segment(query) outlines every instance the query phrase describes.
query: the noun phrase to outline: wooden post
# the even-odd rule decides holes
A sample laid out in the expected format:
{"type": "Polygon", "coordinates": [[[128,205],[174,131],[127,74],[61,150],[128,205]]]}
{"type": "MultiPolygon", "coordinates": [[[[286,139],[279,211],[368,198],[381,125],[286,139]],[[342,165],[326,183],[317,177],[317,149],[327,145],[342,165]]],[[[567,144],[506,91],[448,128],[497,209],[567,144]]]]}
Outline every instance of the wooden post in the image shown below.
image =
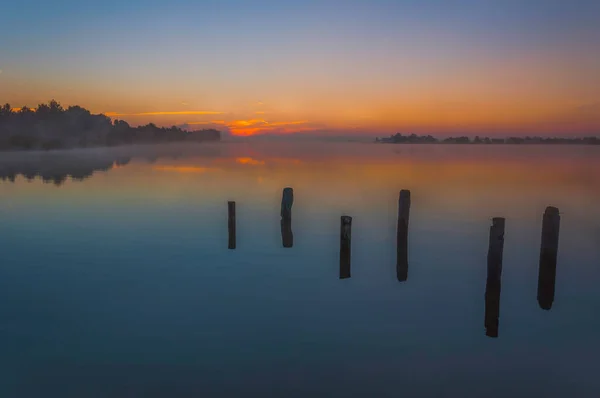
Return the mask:
{"type": "Polygon", "coordinates": [[[484,325],[486,329],[486,335],[490,337],[498,337],[500,303],[501,279],[504,241],[505,225],[505,218],[493,218],[492,225],[490,229],[489,244],[487,263],[487,277],[485,297],[485,318],[484,325]]]}
{"type": "Polygon", "coordinates": [[[556,207],[548,206],[543,216],[541,247],[539,264],[538,285],[537,297],[540,307],[545,310],[550,310],[554,301],[558,247],[559,238],[560,216],[559,211],[556,207]]]}
{"type": "Polygon", "coordinates": [[[397,228],[397,279],[400,281],[406,281],[408,276],[408,233],[409,217],[411,201],[411,195],[409,190],[401,190],[399,197],[397,228]]]}
{"type": "Polygon", "coordinates": [[[293,247],[293,235],[291,227],[292,210],[293,200],[294,200],[293,193],[293,189],[289,187],[283,189],[283,192],[281,206],[281,227],[282,241],[283,247],[288,248],[293,247]]]}
{"type": "Polygon", "coordinates": [[[234,201],[228,201],[228,226],[229,238],[228,249],[236,249],[236,205],[234,201]]]}
{"type": "Polygon", "coordinates": [[[351,276],[350,270],[351,264],[351,237],[352,217],[348,216],[341,216],[341,228],[340,255],[340,271],[339,278],[341,279],[350,278],[351,276]]]}

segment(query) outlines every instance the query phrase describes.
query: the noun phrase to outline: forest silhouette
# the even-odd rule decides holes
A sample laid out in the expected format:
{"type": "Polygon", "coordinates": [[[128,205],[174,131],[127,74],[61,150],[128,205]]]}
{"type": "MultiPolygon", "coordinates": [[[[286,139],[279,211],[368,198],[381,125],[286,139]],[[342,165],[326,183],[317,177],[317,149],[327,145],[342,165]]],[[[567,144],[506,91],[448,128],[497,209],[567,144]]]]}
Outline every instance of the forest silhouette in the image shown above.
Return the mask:
{"type": "Polygon", "coordinates": [[[59,102],[52,100],[47,103],[40,104],[35,108],[24,107],[13,109],[9,103],[0,107],[0,150],[32,150],[41,149],[45,150],[88,147],[109,146],[142,143],[158,143],[188,141],[200,142],[207,141],[219,141],[221,137],[220,131],[213,129],[207,129],[195,131],[187,131],[175,126],[169,128],[159,127],[152,123],[143,126],[131,127],[125,120],[112,120],[104,114],[93,114],[85,108],[75,105],[64,109],[59,102]]]}
{"type": "Polygon", "coordinates": [[[397,133],[388,137],[381,138],[377,137],[375,141],[381,143],[404,144],[511,144],[515,145],[524,144],[555,144],[596,145],[600,145],[600,138],[592,136],[582,138],[578,137],[567,138],[563,137],[546,137],[534,136],[499,138],[482,137],[476,136],[472,139],[466,136],[450,137],[443,139],[439,139],[430,135],[418,135],[414,134],[408,135],[397,133]]]}

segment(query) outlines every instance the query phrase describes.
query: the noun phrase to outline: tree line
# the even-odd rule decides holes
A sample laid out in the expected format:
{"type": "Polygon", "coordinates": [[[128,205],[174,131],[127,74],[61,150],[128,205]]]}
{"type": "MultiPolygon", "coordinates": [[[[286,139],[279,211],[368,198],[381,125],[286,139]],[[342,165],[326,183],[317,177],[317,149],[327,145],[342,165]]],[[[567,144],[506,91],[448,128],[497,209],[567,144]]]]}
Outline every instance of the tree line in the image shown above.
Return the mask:
{"type": "Polygon", "coordinates": [[[214,129],[206,129],[195,131],[187,131],[174,126],[169,128],[159,127],[152,123],[142,126],[132,127],[124,120],[113,120],[102,114],[93,114],[88,110],[77,105],[64,108],[58,101],[52,100],[47,103],[40,104],[35,108],[24,107],[13,109],[8,103],[0,107],[0,150],[7,150],[11,149],[24,150],[42,149],[47,150],[69,148],[103,146],[111,146],[140,143],[160,143],[180,141],[219,141],[221,137],[220,132],[214,129]]]}
{"type": "Polygon", "coordinates": [[[418,135],[414,134],[408,135],[398,133],[388,137],[380,138],[376,138],[376,142],[387,143],[405,143],[412,144],[431,143],[454,144],[566,144],[589,145],[600,145],[600,138],[594,136],[579,138],[557,138],[533,136],[519,137],[497,138],[481,137],[477,136],[472,139],[466,136],[454,137],[450,137],[443,139],[438,139],[430,135],[418,135]]]}

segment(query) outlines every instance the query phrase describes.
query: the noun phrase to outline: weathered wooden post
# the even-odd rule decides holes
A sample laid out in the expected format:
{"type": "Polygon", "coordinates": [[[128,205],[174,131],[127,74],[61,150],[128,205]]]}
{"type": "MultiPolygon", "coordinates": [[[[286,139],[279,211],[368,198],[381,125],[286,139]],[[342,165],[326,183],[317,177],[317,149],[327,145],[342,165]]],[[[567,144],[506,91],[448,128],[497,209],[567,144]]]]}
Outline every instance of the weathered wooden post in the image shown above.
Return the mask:
{"type": "Polygon", "coordinates": [[[340,244],[340,270],[339,279],[351,278],[350,266],[351,268],[351,237],[352,217],[348,216],[341,216],[341,231],[340,235],[341,239],[340,244]]]}
{"type": "Polygon", "coordinates": [[[492,225],[490,230],[488,256],[487,259],[487,277],[485,297],[485,318],[484,325],[486,329],[486,335],[490,337],[498,337],[500,303],[501,279],[505,227],[505,218],[493,218],[492,225]]]}
{"type": "Polygon", "coordinates": [[[537,297],[540,307],[545,310],[550,310],[554,301],[558,247],[559,238],[560,216],[558,208],[551,206],[547,207],[543,216],[541,247],[539,264],[538,285],[537,297]]]}
{"type": "Polygon", "coordinates": [[[292,208],[294,197],[292,188],[286,187],[283,191],[281,206],[281,227],[282,241],[283,247],[288,248],[293,247],[293,235],[291,227],[292,208]]]}
{"type": "Polygon", "coordinates": [[[408,276],[408,230],[411,199],[411,194],[409,190],[401,190],[399,197],[397,228],[397,277],[399,281],[406,281],[408,276]]]}
{"type": "Polygon", "coordinates": [[[228,249],[236,249],[236,205],[234,201],[228,201],[228,226],[229,238],[228,249]]]}

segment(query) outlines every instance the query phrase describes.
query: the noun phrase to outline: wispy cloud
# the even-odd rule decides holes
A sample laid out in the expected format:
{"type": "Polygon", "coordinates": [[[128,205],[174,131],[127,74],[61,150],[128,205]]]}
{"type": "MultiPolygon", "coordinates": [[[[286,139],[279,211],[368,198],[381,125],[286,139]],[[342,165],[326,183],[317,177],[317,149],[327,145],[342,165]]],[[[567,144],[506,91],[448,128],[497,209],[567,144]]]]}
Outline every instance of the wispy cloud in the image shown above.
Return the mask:
{"type": "Polygon", "coordinates": [[[310,126],[308,121],[304,120],[295,120],[287,122],[271,122],[261,119],[251,119],[247,120],[236,120],[224,124],[228,127],[232,134],[245,136],[250,135],[270,133],[275,134],[285,134],[293,132],[313,130],[313,126],[310,126]]]}
{"type": "Polygon", "coordinates": [[[226,128],[232,135],[243,136],[247,136],[259,134],[286,134],[307,131],[314,131],[323,126],[312,123],[306,120],[299,120],[270,122],[264,119],[256,118],[249,118],[251,119],[225,120],[197,121],[186,122],[182,127],[200,126],[209,126],[215,128],[226,128]]]}
{"type": "Polygon", "coordinates": [[[290,121],[288,122],[280,122],[268,123],[269,126],[279,126],[296,125],[307,124],[310,122],[306,121],[290,121]]]}
{"type": "Polygon", "coordinates": [[[265,162],[260,160],[254,159],[250,157],[238,157],[237,159],[236,157],[236,162],[240,164],[256,166],[257,165],[263,165],[266,163],[265,162]]]}
{"type": "Polygon", "coordinates": [[[129,113],[107,112],[106,111],[105,115],[110,117],[133,116],[151,116],[174,115],[217,115],[222,114],[225,112],[213,111],[158,111],[156,112],[129,113]]]}
{"type": "Polygon", "coordinates": [[[299,121],[292,121],[270,122],[263,119],[250,119],[246,120],[236,120],[222,123],[231,131],[232,135],[245,136],[268,133],[277,134],[286,134],[291,132],[308,131],[314,130],[315,127],[305,120],[299,121]]]}

